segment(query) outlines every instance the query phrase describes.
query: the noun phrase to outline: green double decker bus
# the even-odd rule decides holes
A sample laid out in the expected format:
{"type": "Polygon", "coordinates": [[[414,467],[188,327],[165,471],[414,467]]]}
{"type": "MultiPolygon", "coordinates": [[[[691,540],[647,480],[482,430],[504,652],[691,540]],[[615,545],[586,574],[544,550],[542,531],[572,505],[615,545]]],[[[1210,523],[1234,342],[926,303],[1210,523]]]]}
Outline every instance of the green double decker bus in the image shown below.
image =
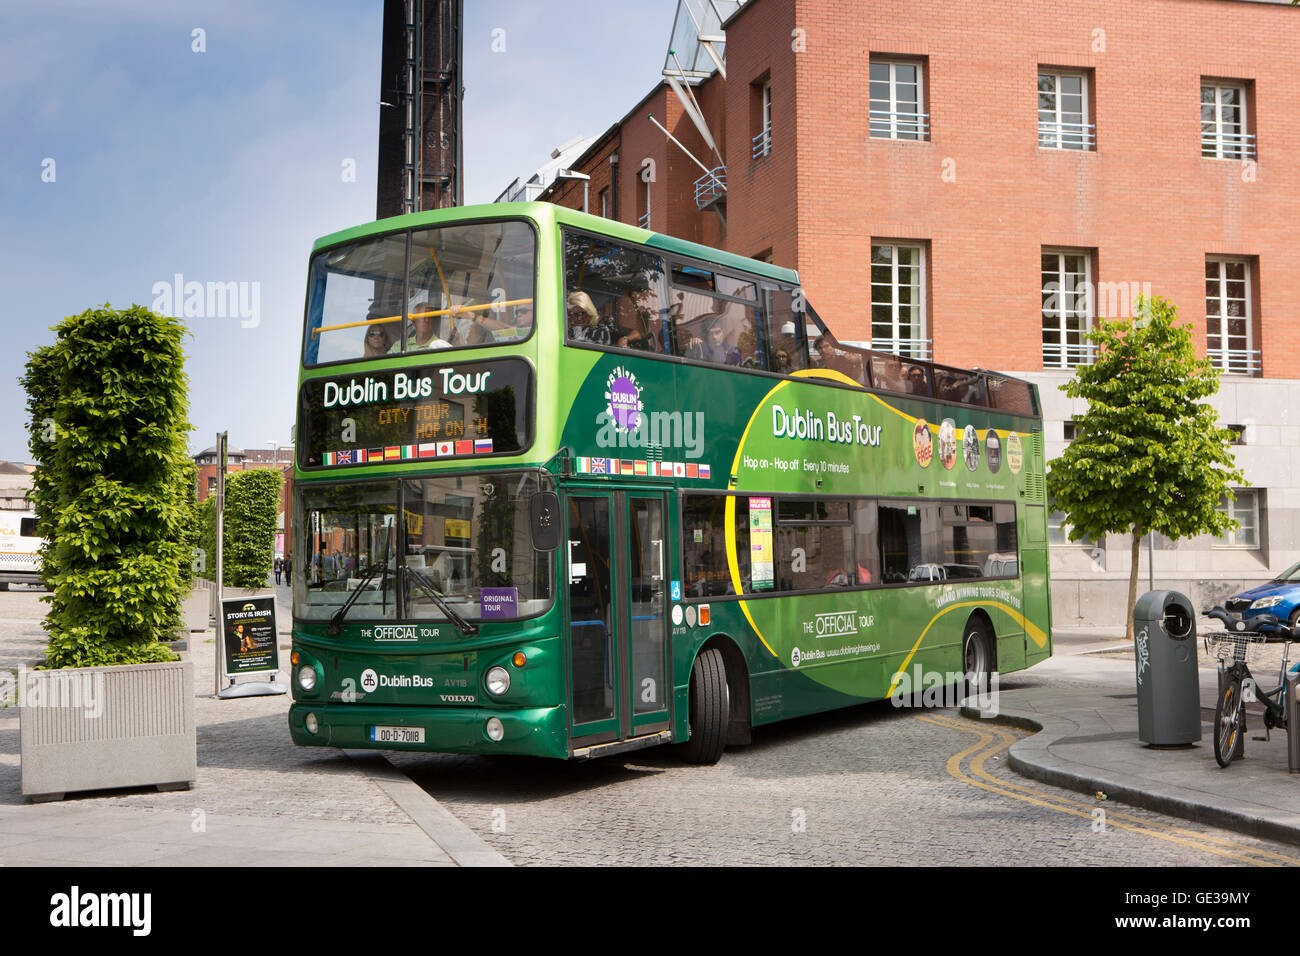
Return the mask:
{"type": "Polygon", "coordinates": [[[755,725],[1019,670],[1051,655],[1042,422],[1034,385],[990,371],[954,367],[841,344],[805,300],[796,272],[542,202],[443,209],[385,220],[321,238],[310,259],[297,420],[291,555],[293,565],[292,738],[300,745],[585,758],[675,742],[690,762],[715,763],[727,744],[746,744],[755,725]]]}

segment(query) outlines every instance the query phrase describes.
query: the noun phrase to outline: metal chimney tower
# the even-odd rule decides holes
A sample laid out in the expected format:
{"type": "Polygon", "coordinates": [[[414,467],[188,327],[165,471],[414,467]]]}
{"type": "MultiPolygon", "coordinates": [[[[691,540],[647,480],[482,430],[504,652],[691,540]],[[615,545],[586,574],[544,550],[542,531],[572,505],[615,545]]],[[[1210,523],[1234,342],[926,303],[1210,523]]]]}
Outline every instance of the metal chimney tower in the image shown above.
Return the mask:
{"type": "Polygon", "coordinates": [[[378,218],[458,205],[463,202],[462,161],[462,85],[463,0],[385,0],[384,6],[381,92],[376,214],[378,218]]]}

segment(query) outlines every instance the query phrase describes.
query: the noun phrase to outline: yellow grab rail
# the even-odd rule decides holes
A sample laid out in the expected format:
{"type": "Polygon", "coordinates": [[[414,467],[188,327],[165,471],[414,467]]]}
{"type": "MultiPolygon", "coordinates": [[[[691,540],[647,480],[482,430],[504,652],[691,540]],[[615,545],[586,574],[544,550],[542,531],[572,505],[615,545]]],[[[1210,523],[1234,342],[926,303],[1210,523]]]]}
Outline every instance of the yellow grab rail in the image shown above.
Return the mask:
{"type": "MultiPolygon", "coordinates": [[[[464,312],[474,312],[534,303],[532,297],[468,306],[455,306],[451,308],[409,314],[409,318],[422,317],[433,317],[464,312]]],[[[390,323],[403,320],[401,315],[397,315],[319,327],[312,330],[312,335],[316,336],[323,332],[358,327],[390,323]]]]}

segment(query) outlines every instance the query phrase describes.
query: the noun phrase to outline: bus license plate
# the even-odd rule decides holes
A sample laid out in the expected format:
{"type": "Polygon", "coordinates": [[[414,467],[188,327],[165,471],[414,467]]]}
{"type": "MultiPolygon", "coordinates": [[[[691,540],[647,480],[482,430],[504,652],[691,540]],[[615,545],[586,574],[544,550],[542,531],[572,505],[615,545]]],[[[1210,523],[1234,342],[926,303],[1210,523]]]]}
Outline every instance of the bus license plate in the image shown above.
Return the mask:
{"type": "Polygon", "coordinates": [[[387,743],[397,743],[412,744],[425,742],[425,732],[423,727],[373,726],[371,729],[370,738],[372,742],[387,743]]]}

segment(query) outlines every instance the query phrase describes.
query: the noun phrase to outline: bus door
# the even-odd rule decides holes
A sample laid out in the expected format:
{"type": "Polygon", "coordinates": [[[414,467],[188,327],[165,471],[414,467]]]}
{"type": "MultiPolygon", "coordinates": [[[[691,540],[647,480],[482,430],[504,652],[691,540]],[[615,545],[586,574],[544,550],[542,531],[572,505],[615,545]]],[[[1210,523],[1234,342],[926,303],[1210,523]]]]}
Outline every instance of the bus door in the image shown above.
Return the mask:
{"type": "Polygon", "coordinates": [[[571,490],[566,497],[566,562],[571,735],[575,749],[667,731],[669,724],[668,702],[671,695],[667,669],[666,502],[661,493],[615,490],[571,490]]]}

